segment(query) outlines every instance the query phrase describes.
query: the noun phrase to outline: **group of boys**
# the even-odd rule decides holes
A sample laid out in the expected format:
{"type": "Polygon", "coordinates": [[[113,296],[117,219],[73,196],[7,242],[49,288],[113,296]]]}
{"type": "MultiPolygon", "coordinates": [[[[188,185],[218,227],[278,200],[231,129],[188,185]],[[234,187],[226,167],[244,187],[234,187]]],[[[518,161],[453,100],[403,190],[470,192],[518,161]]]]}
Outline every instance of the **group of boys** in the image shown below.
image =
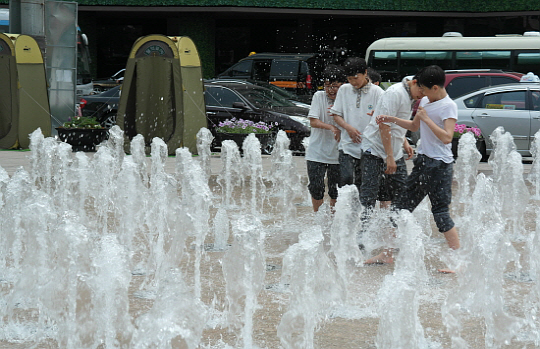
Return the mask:
{"type": "MultiPolygon", "coordinates": [[[[306,157],[309,182],[308,188],[312,197],[313,209],[317,212],[322,204],[325,190],[324,179],[326,173],[331,206],[335,205],[338,193],[337,187],[353,184],[358,188],[360,202],[364,207],[363,221],[366,225],[378,199],[383,207],[391,205],[397,210],[404,209],[413,211],[427,195],[431,202],[433,216],[439,231],[444,234],[449,247],[453,249],[459,248],[459,236],[449,213],[454,158],[451,149],[451,142],[457,117],[457,107],[447,94],[444,86],[445,72],[438,66],[425,67],[411,79],[406,79],[384,90],[378,86],[377,73],[368,68],[364,59],[354,57],[346,60],[342,67],[329,64],[323,75],[325,89],[314,94],[309,116],[312,129],[306,157]],[[407,129],[416,132],[419,128],[421,139],[412,171],[408,176],[405,160],[412,158],[414,151],[405,138],[407,129]],[[422,100],[415,115],[411,120],[412,108],[417,100],[422,100]]],[[[366,264],[393,263],[392,249],[385,249],[378,255],[367,260],[366,264]]]]}

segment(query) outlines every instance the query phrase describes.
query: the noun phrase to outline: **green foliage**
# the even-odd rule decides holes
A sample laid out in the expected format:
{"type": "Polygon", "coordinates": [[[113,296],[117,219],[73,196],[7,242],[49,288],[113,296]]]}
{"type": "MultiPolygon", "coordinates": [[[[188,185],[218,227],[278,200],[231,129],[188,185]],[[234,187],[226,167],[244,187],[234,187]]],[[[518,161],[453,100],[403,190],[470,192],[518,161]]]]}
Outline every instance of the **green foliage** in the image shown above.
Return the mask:
{"type": "Polygon", "coordinates": [[[85,116],[77,117],[79,116],[75,117],[69,121],[65,122],[62,127],[65,128],[91,129],[99,129],[103,128],[99,122],[93,117],[83,117],[85,116]]]}

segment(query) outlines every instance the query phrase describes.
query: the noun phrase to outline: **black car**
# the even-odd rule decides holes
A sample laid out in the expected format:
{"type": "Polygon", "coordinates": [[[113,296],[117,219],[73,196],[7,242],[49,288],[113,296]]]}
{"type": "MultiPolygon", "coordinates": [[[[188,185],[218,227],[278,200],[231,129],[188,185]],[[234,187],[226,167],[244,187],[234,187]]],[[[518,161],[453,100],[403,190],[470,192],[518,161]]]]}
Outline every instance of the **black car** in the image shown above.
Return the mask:
{"type": "MultiPolygon", "coordinates": [[[[304,106],[299,106],[272,90],[246,82],[225,81],[205,82],[205,98],[207,122],[208,129],[216,136],[216,127],[219,127],[219,123],[231,118],[250,120],[257,122],[262,121],[266,123],[276,125],[277,129],[285,131],[291,140],[290,149],[297,152],[304,152],[302,140],[310,135],[309,120],[307,116],[309,109],[304,106]]],[[[121,90],[121,85],[96,95],[83,96],[80,102],[83,116],[94,116],[104,127],[110,127],[116,123],[116,117],[121,90]]],[[[221,145],[216,139],[213,149],[219,149],[221,145]]]]}
{"type": "MultiPolygon", "coordinates": [[[[215,128],[223,121],[234,118],[248,120],[256,122],[262,121],[269,124],[277,124],[277,128],[286,132],[291,141],[290,149],[294,151],[303,152],[302,140],[310,135],[309,119],[306,117],[310,109],[298,106],[289,100],[266,88],[252,84],[248,84],[244,82],[226,81],[205,83],[205,98],[208,127],[215,137],[216,135],[215,128]]],[[[218,148],[221,144],[215,144],[218,148]]]]}
{"type": "Polygon", "coordinates": [[[117,86],[99,94],[89,95],[82,96],[79,105],[82,111],[83,116],[94,117],[105,127],[109,128],[116,124],[116,119],[121,90],[121,86],[117,86]]]}

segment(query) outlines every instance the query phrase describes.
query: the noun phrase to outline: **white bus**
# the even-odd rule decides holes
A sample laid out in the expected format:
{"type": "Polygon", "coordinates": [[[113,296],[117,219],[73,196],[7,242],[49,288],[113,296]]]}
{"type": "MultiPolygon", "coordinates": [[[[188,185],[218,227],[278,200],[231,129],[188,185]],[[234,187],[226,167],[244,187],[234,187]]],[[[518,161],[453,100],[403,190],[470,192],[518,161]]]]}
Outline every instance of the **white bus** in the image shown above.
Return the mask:
{"type": "Polygon", "coordinates": [[[396,82],[409,75],[413,75],[422,67],[435,64],[446,70],[455,69],[495,69],[525,73],[532,72],[540,76],[540,32],[527,32],[522,35],[503,35],[491,37],[463,37],[458,33],[447,33],[442,37],[396,37],[380,39],[372,43],[366,51],[366,58],[368,65],[378,71],[382,77],[382,81],[396,82]]]}

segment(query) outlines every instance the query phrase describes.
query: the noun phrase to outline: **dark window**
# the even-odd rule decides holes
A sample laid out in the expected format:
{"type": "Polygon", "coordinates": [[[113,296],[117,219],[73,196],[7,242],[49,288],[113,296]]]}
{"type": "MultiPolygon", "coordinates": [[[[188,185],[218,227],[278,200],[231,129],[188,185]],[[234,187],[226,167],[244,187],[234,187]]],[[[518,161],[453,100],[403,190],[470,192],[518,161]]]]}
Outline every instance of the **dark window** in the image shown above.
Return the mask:
{"type": "Polygon", "coordinates": [[[519,80],[510,77],[504,76],[491,76],[491,85],[498,85],[511,83],[515,83],[519,81],[519,80]]]}
{"type": "Polygon", "coordinates": [[[241,98],[232,91],[228,89],[221,87],[207,87],[205,93],[205,101],[207,106],[227,107],[232,108],[234,102],[242,102],[241,98]]]}
{"type": "Polygon", "coordinates": [[[490,94],[485,96],[482,102],[482,108],[491,109],[519,110],[526,110],[526,91],[509,91],[511,92],[506,92],[490,94]]]}
{"type": "Polygon", "coordinates": [[[397,76],[398,67],[397,60],[397,51],[379,51],[377,52],[372,52],[371,55],[372,58],[370,63],[372,68],[378,71],[381,75],[382,81],[395,81],[398,79],[397,76]]]}
{"type": "Polygon", "coordinates": [[[487,86],[487,77],[483,76],[465,76],[463,77],[457,77],[452,80],[446,87],[447,92],[450,97],[454,98],[484,87],[487,86]]]}
{"type": "Polygon", "coordinates": [[[464,103],[467,108],[475,108],[478,106],[479,100],[484,96],[481,92],[480,94],[478,94],[465,100],[464,103]]]}
{"type": "Polygon", "coordinates": [[[299,72],[299,61],[274,60],[271,67],[270,76],[273,79],[287,78],[296,80],[297,76],[299,72]]]}
{"type": "Polygon", "coordinates": [[[269,79],[271,63],[271,60],[256,60],[253,64],[253,80],[268,81],[269,79]]]}
{"type": "Polygon", "coordinates": [[[233,77],[250,77],[251,75],[251,70],[253,61],[251,60],[247,60],[238,63],[231,67],[226,73],[226,75],[233,77]]]}
{"type": "Polygon", "coordinates": [[[456,69],[510,69],[510,57],[511,51],[460,51],[456,53],[456,69]]]}

